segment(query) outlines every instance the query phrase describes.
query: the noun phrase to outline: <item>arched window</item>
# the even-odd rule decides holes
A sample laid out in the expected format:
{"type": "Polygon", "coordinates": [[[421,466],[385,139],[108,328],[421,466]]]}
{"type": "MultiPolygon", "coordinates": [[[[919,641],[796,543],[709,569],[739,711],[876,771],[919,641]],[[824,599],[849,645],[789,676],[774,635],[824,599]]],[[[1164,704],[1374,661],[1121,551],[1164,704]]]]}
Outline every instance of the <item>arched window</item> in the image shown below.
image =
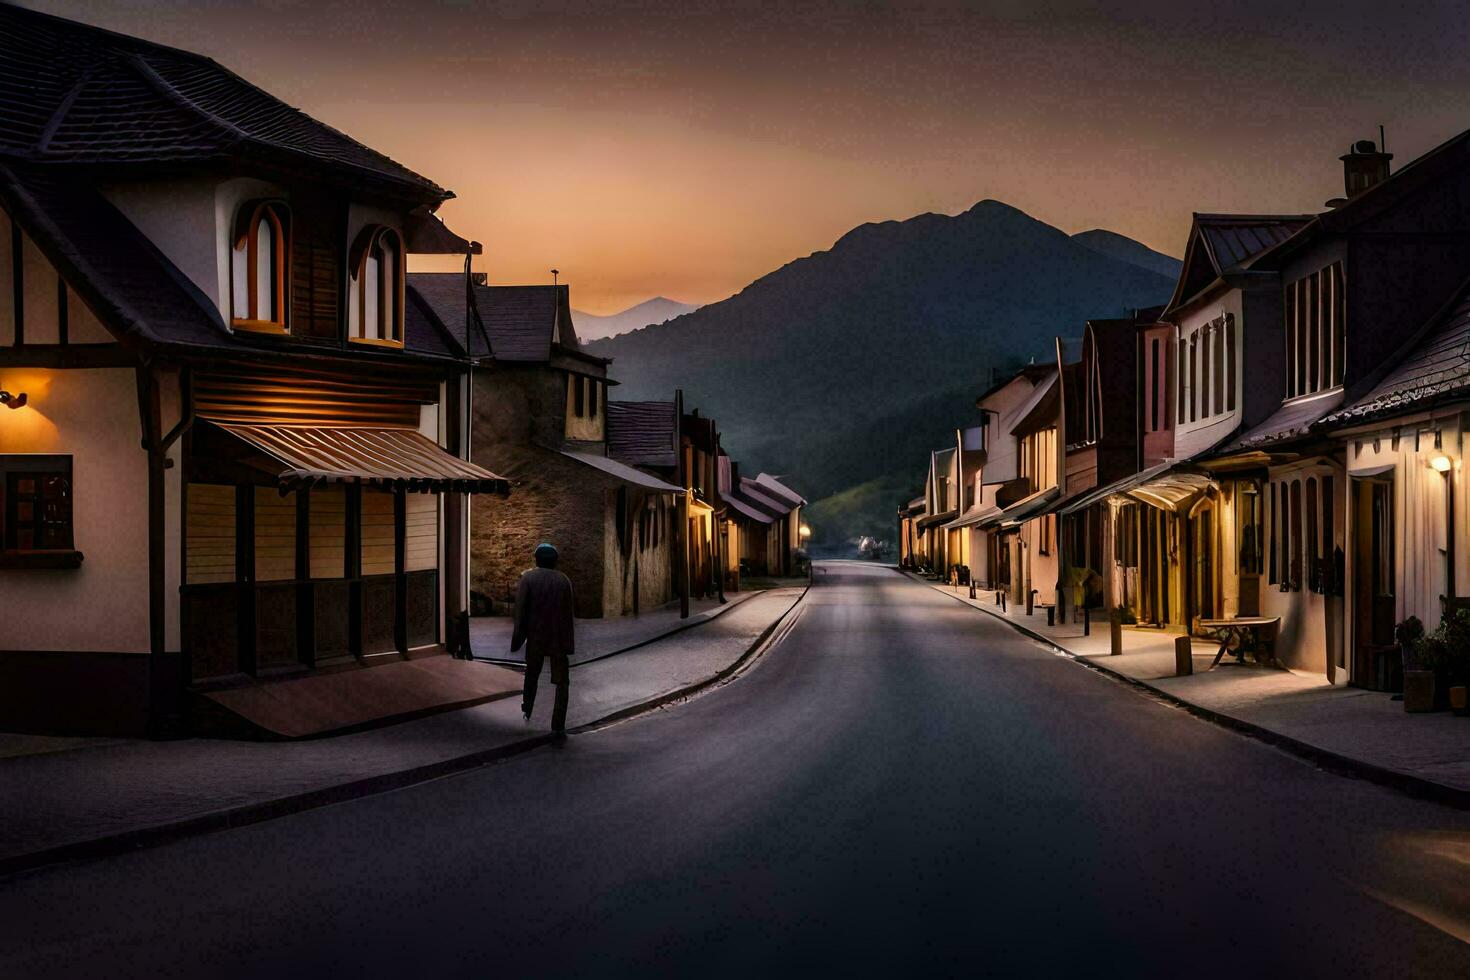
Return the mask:
{"type": "Polygon", "coordinates": [[[253,201],[243,206],[238,213],[232,237],[231,280],[231,318],[235,328],[278,333],[287,333],[287,271],[289,267],[290,213],[283,201],[253,201]]]}
{"type": "Polygon", "coordinates": [[[373,224],[360,232],[349,260],[352,276],[349,291],[349,340],[359,342],[401,346],[403,342],[403,307],[404,251],[400,237],[393,229],[373,224]]]}

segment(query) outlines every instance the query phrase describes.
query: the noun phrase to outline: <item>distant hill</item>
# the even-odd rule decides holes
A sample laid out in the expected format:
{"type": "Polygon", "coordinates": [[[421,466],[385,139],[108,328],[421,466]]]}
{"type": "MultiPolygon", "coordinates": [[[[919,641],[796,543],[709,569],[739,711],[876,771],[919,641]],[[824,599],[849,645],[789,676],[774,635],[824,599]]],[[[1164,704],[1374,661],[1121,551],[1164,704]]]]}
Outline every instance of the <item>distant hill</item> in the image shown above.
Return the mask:
{"type": "Polygon", "coordinates": [[[659,295],[613,315],[601,316],[573,310],[573,320],[579,339],[586,341],[611,337],[643,327],[664,322],[673,318],[697,310],[699,306],[681,303],[659,295]]]}
{"type": "Polygon", "coordinates": [[[781,472],[812,502],[813,529],[824,544],[864,532],[892,539],[893,509],[918,491],[929,449],[950,441],[955,426],[977,421],[973,401],[995,371],[1010,371],[1030,358],[1053,359],[1053,336],[1079,336],[1083,321],[1167,301],[1175,278],[1120,255],[1120,242],[1135,246],[1124,253],[1142,260],[1156,254],[1121,236],[1075,238],[1002,202],[987,200],[956,216],[925,214],[909,219],[861,225],[827,249],[789,263],[728,298],[667,322],[588,345],[592,352],[613,358],[614,398],[668,397],[677,386],[685,389],[686,403],[719,420],[727,450],[749,471],[781,472]],[[826,512],[820,500],[875,481],[885,487],[912,487],[888,501],[875,493],[848,494],[826,512]]]}
{"type": "Polygon", "coordinates": [[[1073,240],[1100,253],[1176,279],[1182,264],[1180,260],[1151,249],[1134,240],[1113,232],[1101,229],[1095,229],[1071,235],[1073,240]]]}

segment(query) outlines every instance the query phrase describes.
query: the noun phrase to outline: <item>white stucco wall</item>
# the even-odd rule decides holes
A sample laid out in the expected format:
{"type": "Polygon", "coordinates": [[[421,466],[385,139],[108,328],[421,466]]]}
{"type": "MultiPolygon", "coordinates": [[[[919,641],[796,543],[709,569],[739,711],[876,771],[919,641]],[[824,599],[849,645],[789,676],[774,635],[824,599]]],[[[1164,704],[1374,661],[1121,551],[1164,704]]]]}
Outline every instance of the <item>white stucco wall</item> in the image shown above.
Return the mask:
{"type": "MultiPolygon", "coordinates": [[[[1177,370],[1181,338],[1185,339],[1207,323],[1227,313],[1233,315],[1236,334],[1235,409],[1189,422],[1188,406],[1191,395],[1191,381],[1187,378],[1184,398],[1185,416],[1183,421],[1178,421],[1178,404],[1176,404],[1175,457],[1185,459],[1212,447],[1231,434],[1240,423],[1243,400],[1243,365],[1251,362],[1244,358],[1244,329],[1241,294],[1238,290],[1230,290],[1214,301],[1203,305],[1181,318],[1176,338],[1175,357],[1177,370]]],[[[1249,356],[1270,356],[1270,352],[1253,352],[1249,356]]]]}
{"type": "MultiPolygon", "coordinates": [[[[101,187],[103,194],[196,286],[218,307],[222,297],[228,297],[228,267],[222,288],[220,274],[220,235],[216,209],[215,179],[174,177],[166,180],[128,182],[101,187]]],[[[228,319],[228,309],[221,314],[228,319]]]]}
{"type": "MultiPolygon", "coordinates": [[[[1445,477],[1430,468],[1430,459],[1443,453],[1454,463],[1455,510],[1456,595],[1470,595],[1470,476],[1466,470],[1464,453],[1470,449],[1470,441],[1459,426],[1456,414],[1437,419],[1427,419],[1401,427],[1396,441],[1391,429],[1346,438],[1347,475],[1392,475],[1394,493],[1395,587],[1395,622],[1415,615],[1432,631],[1441,620],[1440,596],[1447,592],[1447,534],[1448,522],[1445,477]],[[1432,432],[1440,430],[1441,446],[1436,450],[1432,432]]],[[[1354,562],[1347,561],[1348,584],[1346,594],[1353,597],[1354,562]]],[[[1354,619],[1349,615],[1349,634],[1354,619]]]]}
{"type": "MultiPolygon", "coordinates": [[[[59,371],[0,369],[0,382],[29,392],[31,404],[0,419],[0,453],[69,453],[73,458],[74,547],[86,556],[81,568],[73,570],[0,570],[0,605],[7,613],[0,649],[146,653],[149,649],[147,551],[148,532],[146,455],[141,448],[134,371],[125,368],[59,371]]],[[[170,555],[178,554],[178,522],[176,513],[171,522],[170,555]]],[[[169,470],[175,503],[179,468],[169,470]]],[[[168,593],[177,597],[177,560],[168,593]]],[[[171,630],[171,647],[177,648],[177,626],[171,630]]]]}

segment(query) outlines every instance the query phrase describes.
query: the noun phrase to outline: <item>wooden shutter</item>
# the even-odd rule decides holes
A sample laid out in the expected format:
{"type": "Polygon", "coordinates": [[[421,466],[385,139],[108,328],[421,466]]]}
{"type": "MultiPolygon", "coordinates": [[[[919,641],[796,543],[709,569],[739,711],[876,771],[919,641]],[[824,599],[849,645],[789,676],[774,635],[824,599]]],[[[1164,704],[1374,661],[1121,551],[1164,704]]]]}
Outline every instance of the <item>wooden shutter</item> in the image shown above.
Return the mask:
{"type": "Polygon", "coordinates": [[[342,248],[332,230],[338,224],[332,209],[308,207],[304,202],[293,212],[290,283],[290,331],[295,336],[326,340],[338,340],[341,279],[340,252],[342,248]]]}

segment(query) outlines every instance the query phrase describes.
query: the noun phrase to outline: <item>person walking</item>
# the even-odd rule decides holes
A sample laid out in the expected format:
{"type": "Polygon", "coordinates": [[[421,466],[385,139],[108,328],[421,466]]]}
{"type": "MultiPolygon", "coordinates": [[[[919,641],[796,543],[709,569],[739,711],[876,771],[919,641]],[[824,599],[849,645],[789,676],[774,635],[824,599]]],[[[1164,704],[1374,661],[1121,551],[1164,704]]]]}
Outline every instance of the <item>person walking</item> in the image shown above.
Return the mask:
{"type": "Polygon", "coordinates": [[[559,556],[557,549],[549,543],[542,543],[534,551],[536,567],[524,572],[518,584],[515,606],[515,618],[511,650],[516,653],[524,644],[526,664],[522,707],[525,718],[529,723],[536,697],[538,681],[544,661],[549,657],[551,664],[551,681],[556,689],[551,728],[558,734],[564,733],[569,694],[569,658],[574,654],[574,604],[572,584],[567,576],[556,569],[559,556]]]}

